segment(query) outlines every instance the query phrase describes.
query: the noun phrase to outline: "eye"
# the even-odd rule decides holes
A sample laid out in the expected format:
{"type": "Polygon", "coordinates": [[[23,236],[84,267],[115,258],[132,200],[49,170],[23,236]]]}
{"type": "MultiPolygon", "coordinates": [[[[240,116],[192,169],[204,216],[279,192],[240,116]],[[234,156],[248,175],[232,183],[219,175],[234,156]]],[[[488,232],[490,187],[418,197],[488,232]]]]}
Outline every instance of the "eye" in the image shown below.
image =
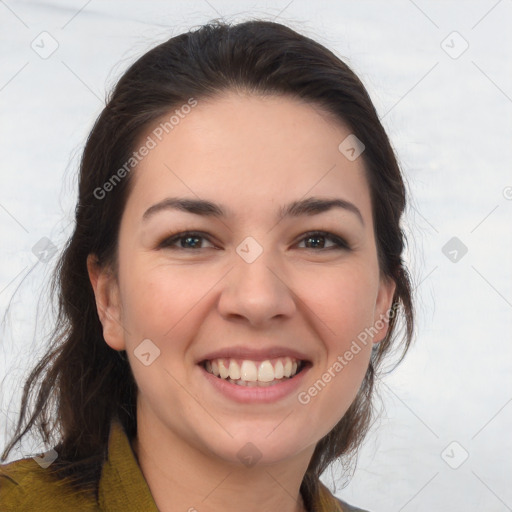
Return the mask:
{"type": "Polygon", "coordinates": [[[346,241],[339,237],[331,233],[326,232],[322,231],[313,231],[305,234],[301,240],[301,243],[306,240],[306,244],[310,244],[304,249],[321,249],[328,250],[339,249],[350,250],[350,246],[346,241]],[[334,245],[329,247],[325,247],[325,241],[327,240],[331,241],[334,245]]]}
{"type": "MultiPolygon", "coordinates": [[[[191,232],[182,232],[171,235],[163,240],[158,246],[158,249],[189,250],[198,250],[208,248],[201,246],[203,241],[207,240],[214,249],[215,247],[208,239],[205,233],[189,231],[191,232]]],[[[315,250],[350,250],[349,244],[341,238],[331,233],[322,231],[313,231],[305,234],[298,245],[304,241],[307,245],[304,249],[315,250]],[[334,245],[326,246],[326,241],[329,241],[334,245]]]]}
{"type": "Polygon", "coordinates": [[[163,240],[158,246],[159,249],[162,248],[183,250],[190,249],[202,249],[201,244],[201,240],[208,240],[204,233],[198,232],[182,232],[170,236],[163,240]],[[176,246],[179,241],[180,245],[176,246]]]}

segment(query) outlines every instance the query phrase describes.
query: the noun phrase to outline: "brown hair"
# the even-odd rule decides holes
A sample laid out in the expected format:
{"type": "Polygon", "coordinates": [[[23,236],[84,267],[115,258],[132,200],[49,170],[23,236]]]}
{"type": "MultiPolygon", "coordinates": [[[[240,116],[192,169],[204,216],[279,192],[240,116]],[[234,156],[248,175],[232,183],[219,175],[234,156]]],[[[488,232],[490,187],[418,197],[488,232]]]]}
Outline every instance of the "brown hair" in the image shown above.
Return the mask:
{"type": "Polygon", "coordinates": [[[77,489],[97,491],[97,485],[106,451],[111,420],[117,416],[131,438],[136,435],[136,385],[125,353],[113,350],[105,343],[86,264],[87,255],[96,254],[100,265],[115,265],[119,225],[132,180],[129,174],[99,200],[97,191],[130,159],[137,143],[154,121],[190,99],[210,98],[224,91],[236,89],[262,94],[278,94],[298,98],[320,107],[345,124],[365,145],[363,157],[371,196],[380,272],[394,280],[396,287],[387,336],[373,350],[370,364],[357,396],[342,419],[317,445],[301,486],[306,501],[316,492],[320,474],[338,457],[354,455],[367,432],[372,414],[372,395],[375,375],[385,355],[397,346],[402,348],[401,361],[411,343],[414,322],[411,283],[402,258],[405,239],[400,223],[406,202],[405,186],[392,148],[365,87],[349,67],[324,46],[279,23],[255,20],[232,25],[216,21],[172,38],[142,55],[121,77],[91,131],[81,161],[75,227],[55,270],[51,292],[58,293],[58,316],[50,348],[31,373],[25,385],[15,434],[3,453],[4,459],[27,432],[36,429],[44,442],[49,445],[56,427],[59,434],[56,447],[59,457],[50,468],[59,478],[69,477],[77,489]],[[403,334],[398,341],[397,330],[403,334]]]}

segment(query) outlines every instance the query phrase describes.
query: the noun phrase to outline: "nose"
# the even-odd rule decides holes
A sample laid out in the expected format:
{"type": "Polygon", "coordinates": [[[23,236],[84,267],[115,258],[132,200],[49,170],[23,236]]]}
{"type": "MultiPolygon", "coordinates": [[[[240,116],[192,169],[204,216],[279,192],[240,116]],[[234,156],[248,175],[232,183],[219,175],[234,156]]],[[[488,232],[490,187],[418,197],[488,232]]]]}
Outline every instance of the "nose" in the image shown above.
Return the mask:
{"type": "Polygon", "coordinates": [[[218,304],[219,313],[225,318],[231,320],[235,319],[246,322],[255,327],[262,327],[277,319],[283,320],[292,317],[296,310],[295,298],[288,278],[282,268],[264,252],[253,262],[249,263],[236,254],[234,268],[227,274],[218,304]]]}

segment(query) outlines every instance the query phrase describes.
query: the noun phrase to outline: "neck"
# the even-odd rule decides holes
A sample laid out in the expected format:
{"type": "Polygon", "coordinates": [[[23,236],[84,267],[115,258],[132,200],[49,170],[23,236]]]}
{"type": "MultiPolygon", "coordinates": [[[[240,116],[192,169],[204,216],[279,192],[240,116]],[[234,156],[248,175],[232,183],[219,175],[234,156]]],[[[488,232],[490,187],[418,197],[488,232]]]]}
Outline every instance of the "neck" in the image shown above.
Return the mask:
{"type": "Polygon", "coordinates": [[[282,512],[307,512],[300,491],[300,485],[313,452],[314,447],[287,460],[278,463],[259,466],[246,467],[222,460],[191,446],[157,422],[146,425],[143,418],[138,418],[137,436],[132,445],[143,474],[152,494],[154,500],[160,512],[168,512],[179,510],[190,512],[212,512],[220,510],[227,512],[274,510],[282,512]]]}

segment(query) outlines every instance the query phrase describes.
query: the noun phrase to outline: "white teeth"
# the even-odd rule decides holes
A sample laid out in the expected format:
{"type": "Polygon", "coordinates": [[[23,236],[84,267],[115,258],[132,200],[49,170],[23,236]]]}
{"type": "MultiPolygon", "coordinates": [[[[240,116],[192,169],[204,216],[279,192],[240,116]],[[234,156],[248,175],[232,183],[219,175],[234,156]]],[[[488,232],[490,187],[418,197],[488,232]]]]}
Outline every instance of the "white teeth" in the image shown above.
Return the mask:
{"type": "Polygon", "coordinates": [[[280,361],[282,360],[278,360],[275,366],[274,371],[274,375],[275,379],[279,379],[283,378],[284,374],[284,367],[282,362],[280,361]]]}
{"type": "Polygon", "coordinates": [[[286,361],[284,367],[284,376],[286,377],[290,377],[292,373],[292,363],[290,359],[286,357],[286,361]]]}
{"type": "Polygon", "coordinates": [[[256,382],[258,379],[258,371],[256,366],[254,362],[245,359],[242,363],[240,370],[241,375],[241,379],[242,379],[248,382],[256,382]]]}
{"type": "Polygon", "coordinates": [[[274,380],[271,382],[247,382],[241,379],[235,380],[229,378],[227,379],[226,379],[229,383],[238,385],[246,387],[269,387],[277,384],[281,381],[279,380],[274,380]]]}
{"type": "Polygon", "coordinates": [[[235,360],[230,360],[229,367],[229,375],[231,379],[236,380],[241,378],[240,370],[239,366],[235,360]]]}
{"type": "Polygon", "coordinates": [[[227,369],[223,361],[221,360],[219,360],[218,365],[220,377],[224,379],[227,379],[230,375],[229,369],[227,369]]]}
{"type": "Polygon", "coordinates": [[[250,360],[222,359],[216,359],[205,361],[205,369],[210,373],[229,382],[250,387],[257,386],[264,387],[275,384],[284,379],[290,378],[296,374],[299,368],[300,364],[298,360],[287,357],[259,362],[250,360]]]}
{"type": "Polygon", "coordinates": [[[260,382],[270,382],[275,379],[274,373],[274,369],[270,361],[266,360],[261,363],[258,370],[257,379],[260,382]]]}

